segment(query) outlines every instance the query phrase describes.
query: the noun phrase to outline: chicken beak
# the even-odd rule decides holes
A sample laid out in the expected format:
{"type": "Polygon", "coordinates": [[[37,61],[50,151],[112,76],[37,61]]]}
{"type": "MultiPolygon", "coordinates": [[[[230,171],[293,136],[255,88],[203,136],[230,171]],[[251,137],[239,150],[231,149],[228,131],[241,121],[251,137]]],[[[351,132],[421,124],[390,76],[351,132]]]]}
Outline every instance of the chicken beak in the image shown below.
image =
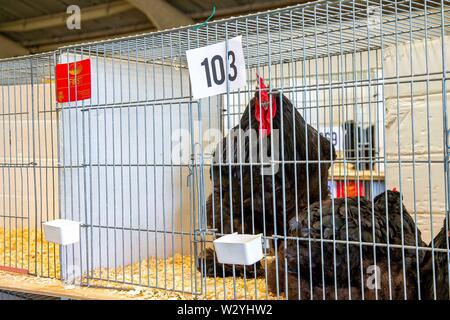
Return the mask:
{"type": "Polygon", "coordinates": [[[269,107],[270,103],[271,102],[264,102],[261,104],[264,110],[267,111],[269,107]]]}

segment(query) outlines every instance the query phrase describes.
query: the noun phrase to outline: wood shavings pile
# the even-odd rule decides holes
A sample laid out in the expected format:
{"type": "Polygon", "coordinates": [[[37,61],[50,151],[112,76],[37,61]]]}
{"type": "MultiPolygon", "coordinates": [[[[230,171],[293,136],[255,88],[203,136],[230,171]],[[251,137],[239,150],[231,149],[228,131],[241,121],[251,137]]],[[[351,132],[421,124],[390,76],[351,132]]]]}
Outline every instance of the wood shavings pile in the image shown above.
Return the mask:
{"type": "MultiPolygon", "coordinates": [[[[277,298],[269,292],[266,296],[266,283],[265,278],[257,278],[256,280],[252,277],[243,278],[243,277],[236,278],[230,277],[208,277],[202,279],[201,274],[196,270],[193,258],[176,254],[174,257],[157,260],[153,257],[143,261],[115,269],[97,269],[90,276],[94,278],[109,279],[120,282],[124,282],[144,286],[163,288],[163,290],[154,289],[151,293],[151,297],[147,296],[149,290],[142,287],[130,288],[130,285],[125,285],[121,288],[128,288],[130,290],[120,293],[124,295],[133,295],[137,297],[162,299],[168,297],[168,291],[170,297],[181,299],[273,299],[277,298]],[[202,292],[202,286],[205,286],[204,294],[198,295],[192,295],[191,292],[202,292]]],[[[104,280],[89,280],[89,283],[100,286],[112,286],[120,289],[120,284],[111,284],[111,282],[104,280]]]]}
{"type": "Polygon", "coordinates": [[[26,269],[31,274],[53,278],[59,278],[60,274],[59,257],[59,247],[57,244],[46,242],[41,232],[34,230],[28,231],[28,229],[5,230],[4,228],[0,228],[0,266],[3,266],[22,269],[26,269]]]}
{"type": "MultiPolygon", "coordinates": [[[[228,277],[209,277],[202,279],[201,274],[196,270],[194,258],[189,256],[176,255],[165,259],[151,257],[146,260],[122,267],[106,269],[96,269],[89,274],[90,278],[83,276],[82,283],[95,287],[110,288],[108,289],[92,289],[103,291],[120,299],[259,299],[276,299],[271,293],[266,294],[266,283],[264,278],[246,277],[248,279],[228,277]],[[196,292],[204,294],[191,294],[196,292]]],[[[5,230],[0,227],[0,266],[8,266],[16,268],[27,269],[30,274],[51,278],[59,278],[60,274],[59,253],[59,246],[45,241],[41,232],[32,230],[5,230]]],[[[71,295],[76,295],[76,291],[84,288],[67,289],[59,280],[30,277],[14,275],[17,282],[23,281],[21,279],[48,287],[49,283],[44,282],[53,281],[52,285],[56,288],[72,291],[71,295]]],[[[79,297],[86,298],[85,294],[79,297]]]]}

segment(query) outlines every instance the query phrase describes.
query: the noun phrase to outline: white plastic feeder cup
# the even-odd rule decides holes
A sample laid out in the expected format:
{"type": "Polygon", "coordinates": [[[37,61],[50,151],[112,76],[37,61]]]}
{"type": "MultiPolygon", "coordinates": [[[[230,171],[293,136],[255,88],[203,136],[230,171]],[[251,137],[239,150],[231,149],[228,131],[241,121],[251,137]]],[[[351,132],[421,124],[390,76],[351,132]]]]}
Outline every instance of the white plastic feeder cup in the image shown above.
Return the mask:
{"type": "Polygon", "coordinates": [[[67,245],[79,242],[80,238],[80,222],[62,219],[58,219],[43,223],[44,228],[44,232],[46,241],[56,243],[62,245],[67,245]]]}
{"type": "Polygon", "coordinates": [[[213,241],[217,257],[219,263],[228,264],[247,265],[251,265],[259,261],[263,258],[262,243],[262,234],[254,235],[232,233],[221,237],[213,241]]]}

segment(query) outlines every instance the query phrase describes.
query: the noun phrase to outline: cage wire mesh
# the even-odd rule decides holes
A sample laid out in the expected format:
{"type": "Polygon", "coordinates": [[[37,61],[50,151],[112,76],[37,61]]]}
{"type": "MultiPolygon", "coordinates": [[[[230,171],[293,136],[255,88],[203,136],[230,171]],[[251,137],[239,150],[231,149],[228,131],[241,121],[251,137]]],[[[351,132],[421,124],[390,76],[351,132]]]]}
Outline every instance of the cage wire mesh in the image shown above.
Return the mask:
{"type": "Polygon", "coordinates": [[[53,54],[44,54],[30,57],[6,60],[0,62],[1,104],[1,190],[0,266],[14,268],[20,271],[26,270],[31,274],[46,277],[59,277],[58,247],[51,243],[45,242],[42,236],[42,221],[54,219],[58,216],[59,209],[58,200],[58,146],[57,139],[58,123],[55,108],[53,85],[55,60],[53,54]]]}
{"type": "Polygon", "coordinates": [[[446,1],[323,1],[208,23],[200,29],[188,27],[125,38],[64,47],[53,53],[0,61],[1,137],[3,141],[1,167],[0,266],[25,270],[34,275],[59,278],[94,287],[144,286],[212,298],[239,299],[448,299],[450,289],[448,255],[448,134],[447,116],[450,4],[446,1]],[[242,90],[228,90],[225,94],[197,100],[192,99],[185,51],[231,39],[241,35],[246,64],[247,84],[242,90]],[[252,266],[218,264],[212,244],[213,239],[232,232],[263,234],[264,259],[252,266]],[[55,64],[91,59],[92,98],[86,100],[55,103],[55,64]],[[61,247],[43,240],[41,223],[58,217],[82,222],[80,243],[61,247]],[[264,91],[257,84],[257,73],[266,81],[270,97],[271,133],[267,136],[257,130],[256,105],[264,91]]]}

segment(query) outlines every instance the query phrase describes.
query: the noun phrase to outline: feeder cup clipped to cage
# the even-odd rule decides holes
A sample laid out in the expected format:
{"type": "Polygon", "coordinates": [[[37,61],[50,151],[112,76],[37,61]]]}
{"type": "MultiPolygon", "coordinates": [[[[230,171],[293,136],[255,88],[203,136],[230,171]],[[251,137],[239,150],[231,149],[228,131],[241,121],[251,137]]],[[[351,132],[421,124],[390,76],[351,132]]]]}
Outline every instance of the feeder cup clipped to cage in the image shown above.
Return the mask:
{"type": "Polygon", "coordinates": [[[63,219],[58,219],[43,223],[44,228],[44,232],[46,241],[56,243],[62,245],[66,245],[73,244],[79,242],[80,238],[80,227],[81,223],[76,221],[69,220],[63,219]]]}
{"type": "Polygon", "coordinates": [[[247,265],[251,265],[259,261],[263,258],[262,241],[262,234],[254,235],[232,233],[221,237],[213,241],[217,257],[219,263],[228,264],[247,265]]]}

